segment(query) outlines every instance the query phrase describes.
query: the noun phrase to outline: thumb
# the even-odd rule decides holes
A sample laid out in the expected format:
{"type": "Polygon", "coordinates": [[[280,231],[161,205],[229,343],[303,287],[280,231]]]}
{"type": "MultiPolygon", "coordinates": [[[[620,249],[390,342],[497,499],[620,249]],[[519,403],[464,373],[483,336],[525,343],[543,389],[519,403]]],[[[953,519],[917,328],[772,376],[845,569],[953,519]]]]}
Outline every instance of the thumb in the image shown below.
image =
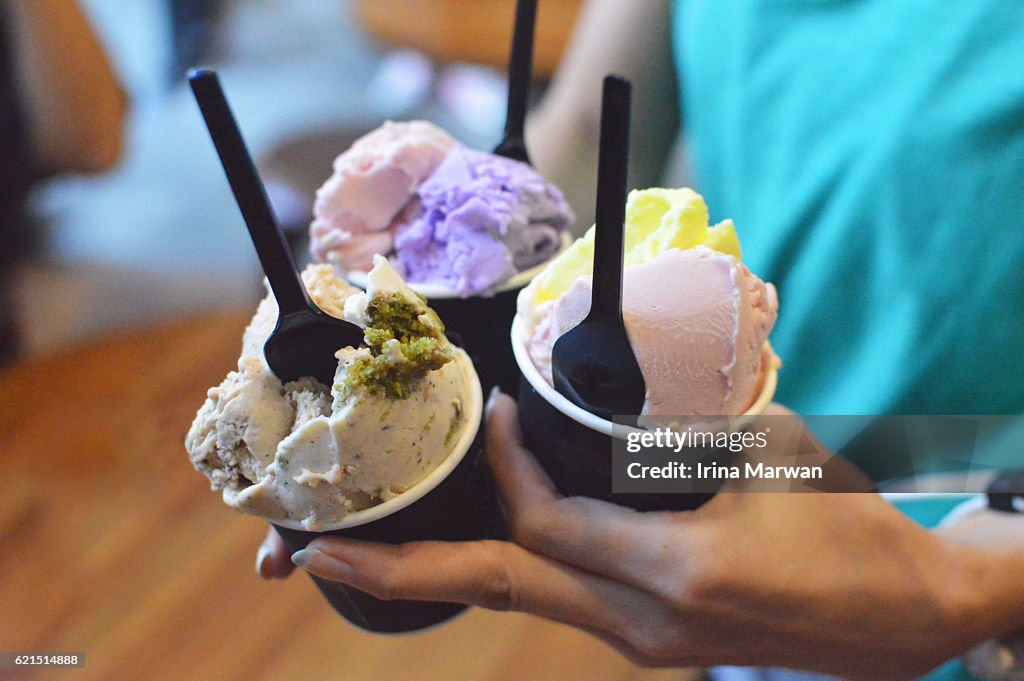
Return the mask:
{"type": "Polygon", "coordinates": [[[291,560],[290,553],[275,529],[270,528],[257,553],[256,562],[256,571],[258,576],[264,579],[283,579],[290,575],[295,567],[291,560]]]}

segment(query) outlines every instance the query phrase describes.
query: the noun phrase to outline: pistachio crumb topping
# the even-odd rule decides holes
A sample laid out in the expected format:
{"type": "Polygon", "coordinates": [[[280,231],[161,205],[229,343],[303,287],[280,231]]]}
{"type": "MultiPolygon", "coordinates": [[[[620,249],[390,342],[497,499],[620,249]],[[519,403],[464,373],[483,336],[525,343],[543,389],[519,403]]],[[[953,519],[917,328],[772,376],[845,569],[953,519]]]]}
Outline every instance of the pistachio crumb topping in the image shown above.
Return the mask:
{"type": "Polygon", "coordinates": [[[444,335],[444,326],[435,312],[425,305],[405,299],[396,292],[377,293],[367,304],[365,338],[370,351],[357,356],[349,365],[342,386],[347,392],[362,386],[373,394],[383,395],[392,399],[404,399],[411,395],[429,372],[440,368],[454,358],[452,346],[444,335]]]}

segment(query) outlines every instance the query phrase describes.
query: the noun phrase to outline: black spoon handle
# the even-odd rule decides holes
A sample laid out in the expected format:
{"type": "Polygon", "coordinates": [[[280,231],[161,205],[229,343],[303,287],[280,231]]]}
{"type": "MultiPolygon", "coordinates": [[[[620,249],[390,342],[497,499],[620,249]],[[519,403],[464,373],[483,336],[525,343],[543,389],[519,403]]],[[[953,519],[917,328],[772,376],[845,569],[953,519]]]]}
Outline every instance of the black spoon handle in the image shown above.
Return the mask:
{"type": "Polygon", "coordinates": [[[588,316],[589,320],[616,321],[621,324],[622,316],[621,311],[625,209],[627,186],[631,85],[628,80],[615,76],[607,76],[604,80],[601,121],[596,207],[595,252],[591,310],[588,316]]]}
{"type": "Polygon", "coordinates": [[[193,71],[189,78],[191,87],[258,255],[260,262],[269,281],[282,315],[310,308],[310,303],[288,246],[278,224],[265,190],[215,72],[207,69],[193,71]]]}
{"type": "Polygon", "coordinates": [[[508,105],[504,138],[493,153],[512,159],[531,163],[525,146],[525,121],[531,84],[535,29],[537,9],[537,0],[518,0],[517,5],[512,47],[509,63],[508,105]]]}

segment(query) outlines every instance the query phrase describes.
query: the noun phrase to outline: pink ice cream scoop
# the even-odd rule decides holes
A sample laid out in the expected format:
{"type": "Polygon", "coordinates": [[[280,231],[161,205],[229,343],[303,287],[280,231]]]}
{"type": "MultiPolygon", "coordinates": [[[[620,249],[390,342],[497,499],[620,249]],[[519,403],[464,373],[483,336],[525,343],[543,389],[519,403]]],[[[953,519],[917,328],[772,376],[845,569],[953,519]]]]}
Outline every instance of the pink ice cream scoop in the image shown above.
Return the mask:
{"type": "MultiPolygon", "coordinates": [[[[685,250],[671,248],[660,253],[648,262],[626,268],[624,277],[623,310],[626,329],[646,383],[645,415],[736,415],[745,411],[757,397],[766,368],[778,361],[765,342],[774,325],[779,307],[774,285],[764,283],[735,258],[701,245],[685,250]]],[[[581,321],[589,311],[591,296],[591,276],[581,276],[561,297],[539,308],[533,331],[526,346],[535,365],[550,383],[551,350],[556,339],[581,321]]]]}
{"type": "Polygon", "coordinates": [[[310,231],[312,253],[319,261],[336,263],[348,270],[370,270],[373,265],[373,254],[390,254],[394,245],[394,228],[422,182],[436,170],[456,141],[440,128],[424,121],[388,122],[381,127],[362,137],[335,160],[332,175],[317,192],[310,231]]]}

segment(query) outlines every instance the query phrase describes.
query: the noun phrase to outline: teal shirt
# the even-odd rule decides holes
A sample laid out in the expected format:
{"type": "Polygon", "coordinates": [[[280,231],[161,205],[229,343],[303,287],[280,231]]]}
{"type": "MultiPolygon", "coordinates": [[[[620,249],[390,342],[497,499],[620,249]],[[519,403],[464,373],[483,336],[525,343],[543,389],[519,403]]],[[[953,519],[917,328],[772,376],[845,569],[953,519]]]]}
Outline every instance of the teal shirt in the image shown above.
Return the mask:
{"type": "MultiPolygon", "coordinates": [[[[674,50],[679,73],[683,115],[696,187],[705,196],[714,220],[734,218],[750,270],[778,287],[781,313],[771,339],[783,362],[777,399],[804,414],[1015,414],[1024,412],[1024,0],[676,0],[673,21],[674,50]]],[[[955,661],[932,676],[938,679],[966,678],[962,665],[955,661]]],[[[1022,463],[1018,448],[1000,448],[999,459],[1008,466],[1022,463]]]]}
{"type": "Polygon", "coordinates": [[[1024,0],[679,0],[674,8],[674,49],[680,76],[684,127],[691,149],[696,188],[706,197],[713,219],[734,218],[749,268],[778,287],[781,311],[771,341],[784,363],[777,399],[805,414],[1011,414],[1024,412],[1024,0]]]}

